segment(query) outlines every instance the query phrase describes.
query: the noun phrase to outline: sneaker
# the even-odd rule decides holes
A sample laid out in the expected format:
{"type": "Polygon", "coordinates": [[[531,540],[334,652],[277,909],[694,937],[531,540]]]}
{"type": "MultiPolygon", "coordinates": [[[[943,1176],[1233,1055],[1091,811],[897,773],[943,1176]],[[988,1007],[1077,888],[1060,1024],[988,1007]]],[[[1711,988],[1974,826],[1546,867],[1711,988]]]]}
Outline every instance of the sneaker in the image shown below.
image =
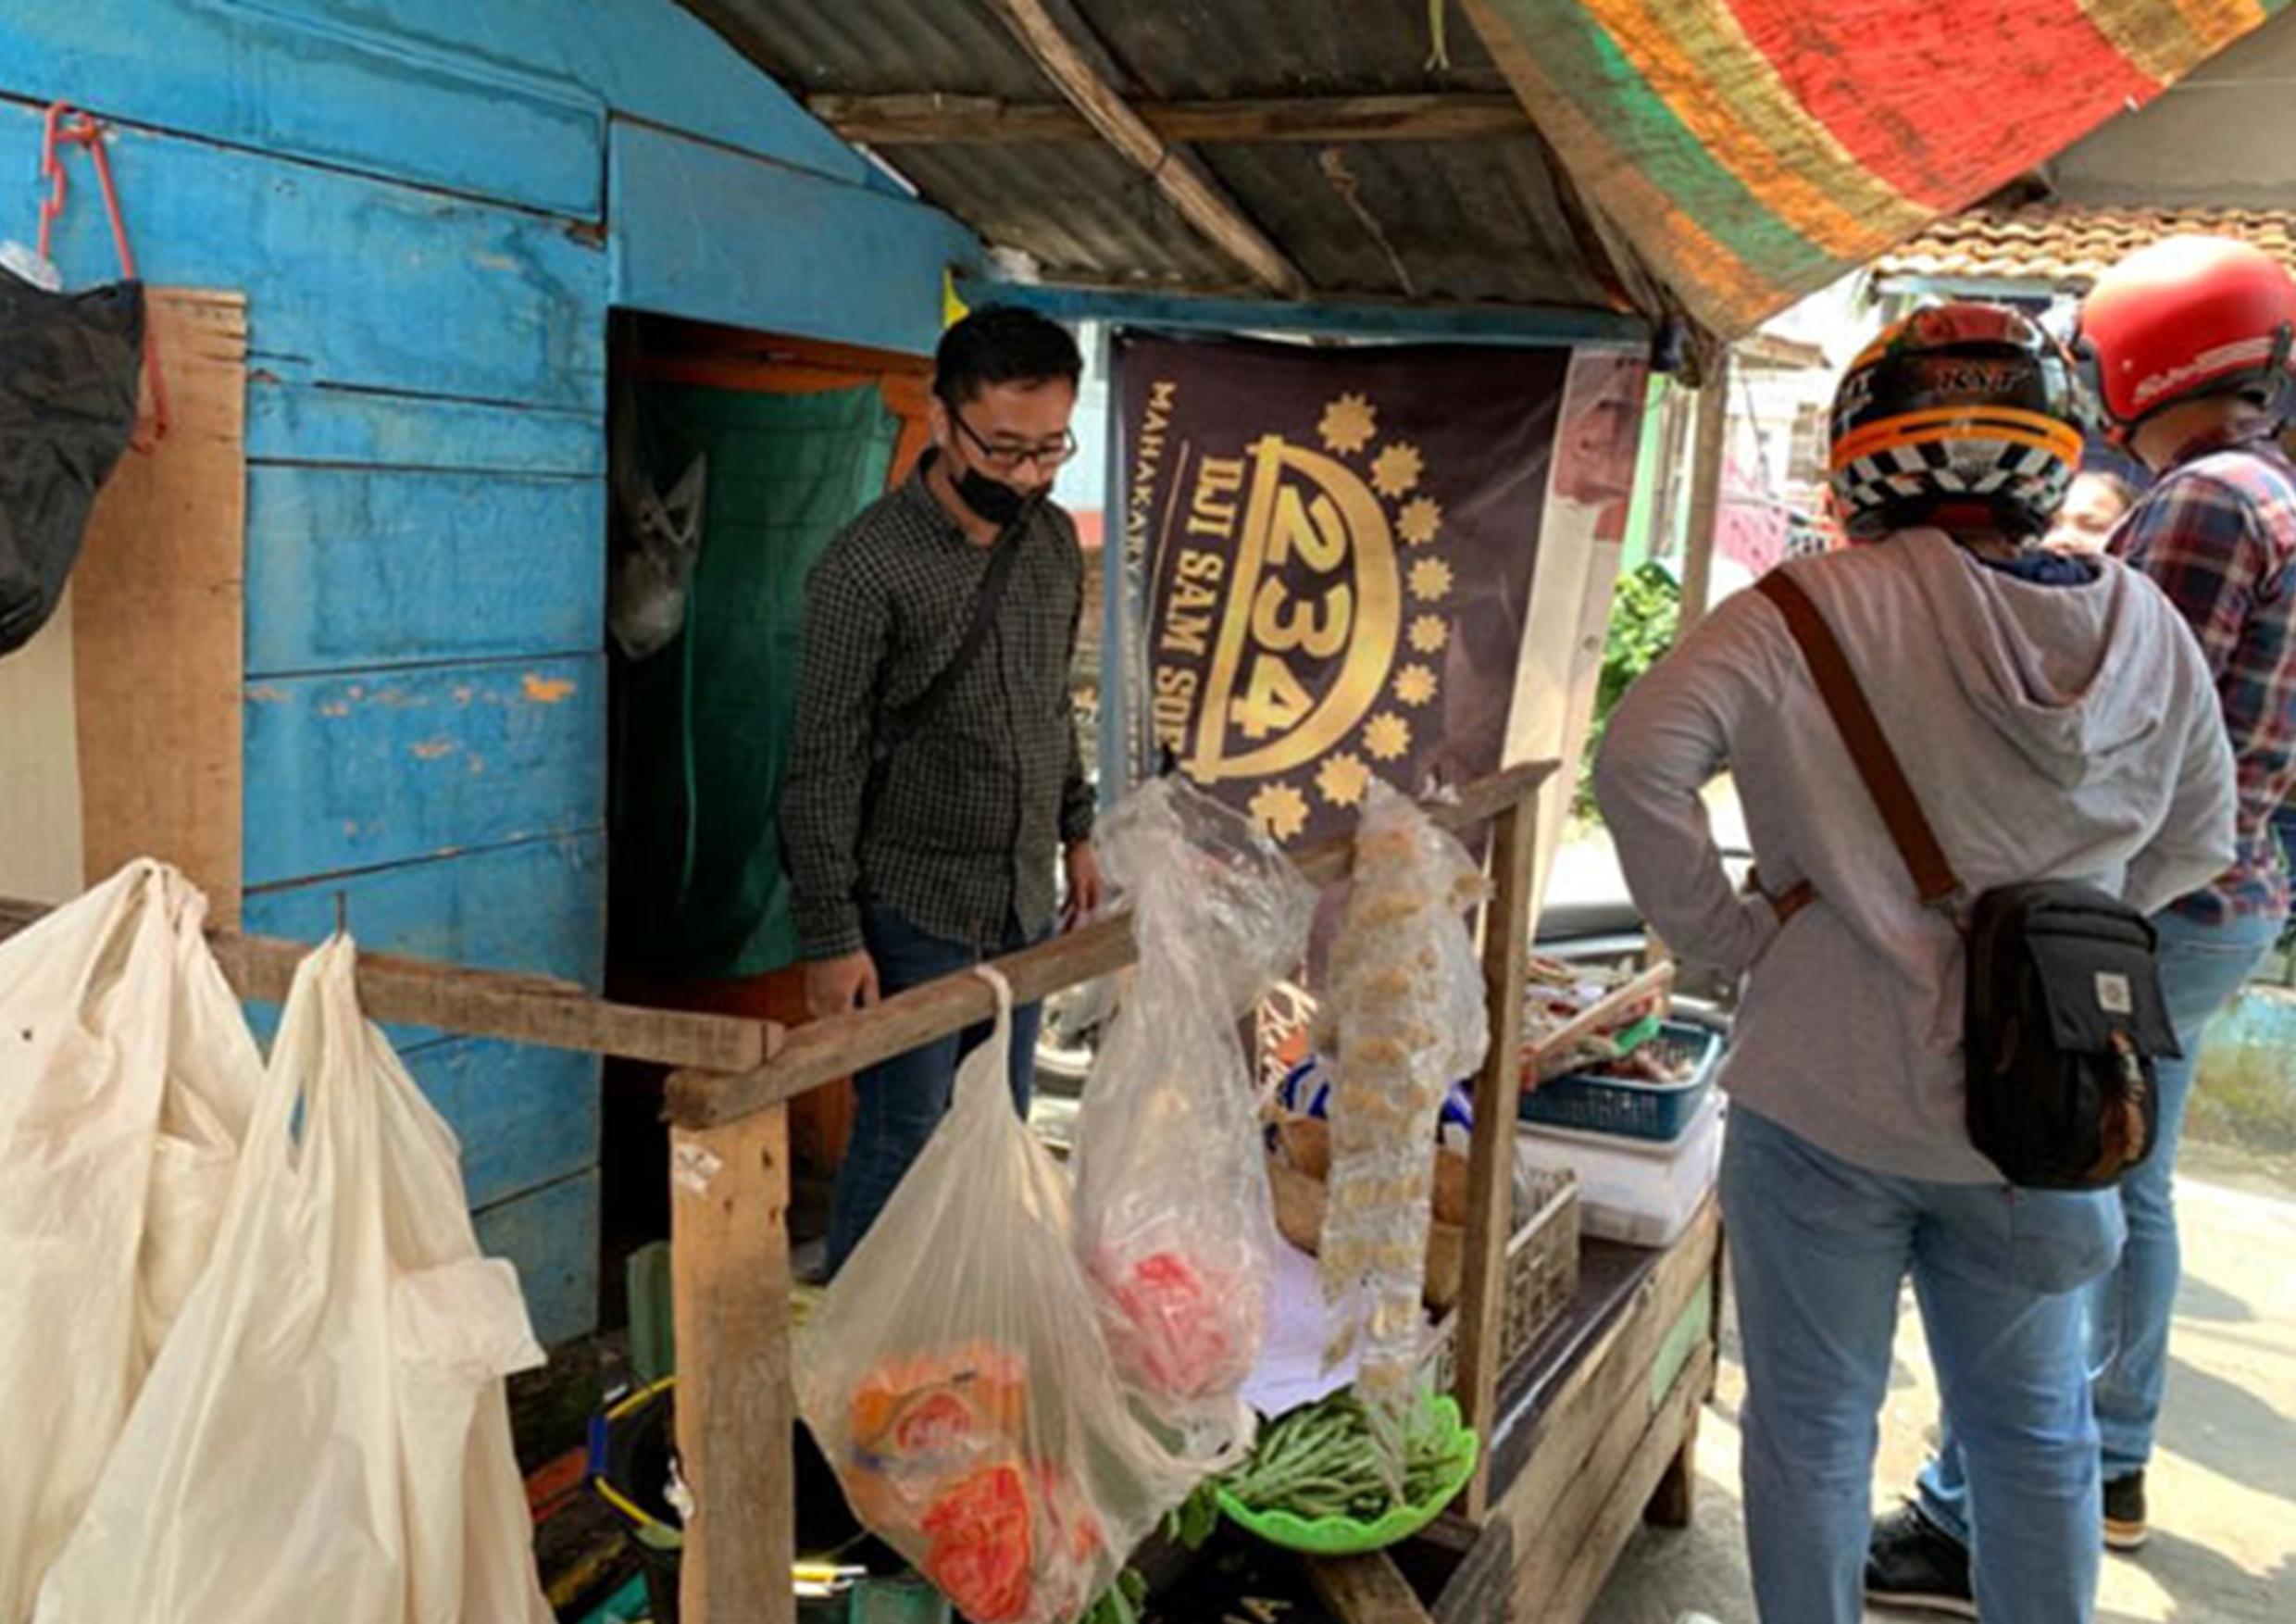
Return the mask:
{"type": "Polygon", "coordinates": [[[2103,1539],[2107,1549],[2122,1552],[2136,1551],[2147,1542],[2148,1530],[2143,1470],[2140,1469],[2106,1482],[2103,1488],[2103,1539]]]}
{"type": "Polygon", "coordinates": [[[1866,1599],[1875,1605],[1945,1613],[1974,1619],[1978,1617],[1971,1581],[1969,1557],[1965,1547],[1936,1528],[1912,1505],[1876,1520],[1870,1539],[1865,1579],[1866,1599]]]}

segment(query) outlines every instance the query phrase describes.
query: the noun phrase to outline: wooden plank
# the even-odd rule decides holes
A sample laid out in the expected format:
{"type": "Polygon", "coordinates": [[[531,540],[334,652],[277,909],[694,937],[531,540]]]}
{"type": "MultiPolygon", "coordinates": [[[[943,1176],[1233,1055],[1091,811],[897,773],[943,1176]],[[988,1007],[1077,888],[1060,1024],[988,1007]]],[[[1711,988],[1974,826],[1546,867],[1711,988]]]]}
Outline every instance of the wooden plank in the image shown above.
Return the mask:
{"type": "Polygon", "coordinates": [[[1474,1538],[1429,1610],[1434,1624],[1502,1624],[1510,1617],[1515,1567],[1513,1525],[1502,1518],[1486,1521],[1479,1530],[1463,1522],[1458,1525],[1474,1538]]]}
{"type": "Polygon", "coordinates": [[[585,8],[579,27],[568,27],[563,0],[393,0],[386,6],[248,0],[154,6],[150,0],[36,0],[0,10],[0,90],[40,103],[68,94],[111,117],[173,128],[233,144],[273,148],[328,165],[556,212],[597,216],[602,114],[609,107],[860,185],[890,184],[693,12],[724,8],[637,0],[585,8]]]}
{"type": "MultiPolygon", "coordinates": [[[[808,1023],[793,1031],[774,1060],[756,1069],[731,1077],[686,1073],[669,1079],[667,1106],[672,1120],[694,1129],[730,1122],[993,1016],[994,997],[981,978],[962,972],[896,995],[873,1007],[808,1023]]],[[[1137,956],[1129,915],[1120,914],[995,961],[1020,1006],[1122,968],[1137,956]]],[[[1426,807],[1437,825],[1454,831],[1470,831],[1534,793],[1554,771],[1554,763],[1524,763],[1466,787],[1452,800],[1426,807]]],[[[1292,855],[1297,867],[1312,882],[1328,883],[1347,872],[1353,843],[1342,837],[1292,855]]]]}
{"type": "MultiPolygon", "coordinates": [[[[615,1003],[584,996],[580,987],[518,972],[480,971],[362,952],[357,969],[364,1012],[382,1025],[403,1052],[427,1056],[451,1033],[507,1040],[498,1053],[514,1054],[522,1045],[569,1052],[578,1056],[617,1056],[668,1066],[744,1067],[776,1052],[782,1031],[775,1023],[615,1003]]],[[[209,943],[233,991],[257,1006],[274,1006],[283,998],[295,967],[311,949],[304,943],[211,931],[209,943]]],[[[468,1091],[475,1096],[482,1087],[491,1111],[522,1107],[516,1087],[505,1093],[503,1063],[474,1057],[462,1063],[488,1068],[488,1075],[468,1091]]],[[[25,928],[46,908],[33,905],[0,902],[0,942],[25,928]]],[[[570,1122],[552,1121],[549,1131],[594,1145],[596,1125],[580,1114],[570,1122]]],[[[549,1091],[562,1101],[568,1074],[553,1073],[549,1091]]],[[[516,1148],[520,1157],[539,1153],[531,1144],[516,1148]]],[[[547,1108],[562,1114],[562,1102],[547,1108]]]]}
{"type": "Polygon", "coordinates": [[[266,373],[250,379],[246,439],[250,461],[530,474],[598,478],[605,472],[606,442],[605,418],[587,411],[493,404],[294,382],[266,373]]]}
{"type": "Polygon", "coordinates": [[[1279,301],[1228,287],[1143,289],[1072,281],[1062,283],[1022,283],[959,276],[958,290],[970,302],[1012,302],[1066,321],[1107,320],[1221,332],[1250,331],[1321,334],[1357,340],[1373,337],[1541,347],[1568,344],[1641,349],[1651,342],[1653,325],[1643,317],[1600,309],[1548,305],[1413,304],[1366,297],[1279,301]]]}
{"type": "MultiPolygon", "coordinates": [[[[156,284],[239,289],[252,310],[249,367],[284,378],[604,413],[606,256],[560,220],[180,137],[121,128],[107,139],[142,270],[156,284]]],[[[106,213],[87,189],[58,221],[55,253],[69,282],[80,286],[118,274],[106,213]]],[[[41,108],[0,102],[0,173],[35,173],[42,136],[41,108]]]]}
{"type": "Polygon", "coordinates": [[[238,145],[275,150],[338,168],[373,170],[593,219],[599,214],[604,108],[578,88],[516,67],[532,55],[483,60],[475,54],[425,47],[416,30],[363,27],[347,15],[297,17],[291,9],[255,3],[155,6],[145,0],[76,0],[71,6],[19,5],[0,16],[0,61],[8,65],[6,89],[43,99],[64,94],[112,116],[194,132],[238,145]]]}
{"type": "MultiPolygon", "coordinates": [[[[1522,1081],[1522,1042],[1537,842],[1536,805],[1520,801],[1497,820],[1491,868],[1492,894],[1484,913],[1483,967],[1491,1046],[1474,1090],[1475,1132],[1470,1146],[1468,1216],[1455,1343],[1456,1391],[1464,1420],[1479,1438],[1494,1436],[1505,1304],[1507,1245],[1512,1234],[1516,1114],[1522,1081]]],[[[1466,1488],[1466,1511],[1471,1521],[1483,1518],[1490,1501],[1491,1462],[1485,1453],[1466,1488]]]]}
{"type": "Polygon", "coordinates": [[[1651,1405],[1647,1384],[1651,1364],[1686,1304],[1707,1285],[1718,1251],[1720,1223],[1712,1201],[1637,1290],[1634,1302],[1579,1358],[1537,1412],[1527,1464],[1512,1480],[1498,1483],[1491,1515],[1512,1523],[1518,1557],[1527,1561],[1559,1504],[1570,1498],[1590,1455],[1612,1417],[1627,1407],[1646,1415],[1651,1405]]]}
{"type": "Polygon", "coordinates": [[[598,218],[604,114],[608,107],[858,186],[892,187],[866,160],[805,113],[795,99],[693,13],[718,7],[636,0],[586,9],[580,27],[567,27],[562,0],[394,0],[387,7],[235,0],[157,6],[147,0],[35,1],[0,10],[0,90],[38,104],[69,94],[110,117],[547,212],[598,218]]]}
{"type": "Polygon", "coordinates": [[[156,856],[181,868],[208,895],[211,918],[227,924],[237,917],[241,881],[244,476],[243,445],[245,306],[239,294],[155,290],[147,298],[147,317],[170,397],[172,426],[151,454],[124,456],[94,505],[74,575],[72,598],[75,704],[81,784],[84,879],[94,882],[136,856],[156,856]]]}
{"type": "MultiPolygon", "coordinates": [[[[613,1003],[587,996],[581,986],[541,975],[478,969],[362,951],[357,965],[358,992],[364,1012],[380,1022],[422,1023],[421,1040],[434,1040],[446,1031],[516,1041],[589,1055],[617,1055],[668,1065],[733,1068],[756,1065],[775,1052],[781,1030],[769,1021],[613,1003]]],[[[310,946],[306,943],[213,929],[208,942],[228,981],[241,998],[260,1004],[279,1003],[310,946]]],[[[0,941],[6,940],[50,911],[44,905],[0,898],[0,941]]]]}
{"type": "Polygon", "coordinates": [[[26,645],[0,658],[0,892],[50,904],[67,901],[83,890],[82,829],[75,716],[71,594],[69,587],[49,620],[26,645]]]}
{"type": "MultiPolygon", "coordinates": [[[[1133,104],[1142,121],[1162,141],[1181,143],[1349,142],[1463,140],[1526,135],[1532,128],[1516,98],[1506,94],[1441,93],[1133,104]]],[[[924,94],[817,95],[807,99],[807,108],[848,141],[876,146],[1095,140],[1098,132],[1077,107],[1067,103],[1008,103],[989,97],[924,94]]]]}
{"type": "Polygon", "coordinates": [[[786,1216],[788,1176],[785,1113],[774,1107],[730,1126],[700,1132],[673,1130],[670,1148],[673,1296],[680,1377],[677,1427],[683,1475],[694,1496],[695,1513],[686,1523],[679,1612],[685,1624],[795,1624],[795,1604],[788,1574],[794,1557],[793,1489],[789,1442],[794,1419],[787,1306],[791,1283],[786,1216]]]}
{"type": "Polygon", "coordinates": [[[1703,1347],[1655,1412],[1644,1418],[1630,1411],[1615,1418],[1579,1493],[1558,1508],[1556,1542],[1519,1569],[1516,1591],[1517,1611],[1524,1618],[1574,1624],[1587,1618],[1638,1524],[1642,1510],[1691,1430],[1716,1358],[1712,1344],[1703,1347]]]}
{"type": "MultiPolygon", "coordinates": [[[[667,1064],[741,1065],[773,1052],[772,1030],[768,1023],[610,1003],[584,995],[580,989],[514,972],[479,971],[361,952],[356,974],[362,1008],[371,1019],[412,1024],[456,1033],[496,1037],[592,1055],[613,1055],[667,1064]]],[[[309,950],[300,943],[218,933],[210,943],[234,989],[244,998],[272,1003],[283,998],[295,967],[309,950]]]]}
{"type": "Polygon", "coordinates": [[[598,768],[605,736],[605,662],[603,654],[504,664],[421,668],[406,671],[274,679],[249,684],[246,711],[246,882],[253,886],[386,865],[456,850],[595,829],[605,819],[604,774],[598,768]]]}
{"type": "Polygon", "coordinates": [[[600,1155],[600,1068],[595,1055],[476,1038],[460,1037],[401,1052],[408,1071],[457,1135],[468,1199],[474,1207],[493,1205],[598,1165],[600,1155]]]}
{"type": "Polygon", "coordinates": [[[1692,443],[1691,485],[1686,540],[1686,559],[1675,644],[1678,646],[1691,634],[1710,606],[1713,559],[1716,552],[1728,455],[1729,383],[1731,366],[1728,349],[1721,350],[1713,373],[1697,391],[1692,443]]]}
{"type": "MultiPolygon", "coordinates": [[[[335,929],[339,896],[349,926],[365,951],[476,969],[530,972],[594,993],[603,983],[605,955],[604,897],[605,843],[603,833],[586,832],[346,875],[324,877],[252,892],[245,901],[244,928],[251,933],[316,944],[335,929]]],[[[395,1041],[417,1042],[443,1035],[435,1031],[395,1041]]]]}
{"type": "Polygon", "coordinates": [[[990,6],[1061,92],[1111,146],[1142,173],[1194,229],[1242,268],[1257,284],[1280,296],[1296,299],[1307,291],[1306,278],[1191,155],[1171,145],[1148,126],[1091,62],[1040,0],[989,0],[990,6]]]}
{"type": "Polygon", "coordinates": [[[487,1255],[505,1257],[516,1266],[536,1337],[549,1347],[590,1334],[597,1321],[601,1181],[595,1168],[496,1205],[472,1215],[480,1248],[487,1255]]]}
{"type": "MultiPolygon", "coordinates": [[[[1695,1455],[1700,1417],[1706,1395],[1701,1395],[1701,1405],[1691,1410],[1678,1451],[1667,1465],[1644,1508],[1643,1520],[1653,1527],[1676,1530],[1688,1529],[1693,1522],[1696,1480],[1695,1455]]],[[[1709,1389],[1714,1377],[1714,1363],[1710,1358],[1705,1366],[1709,1389]]]]}
{"type": "MultiPolygon", "coordinates": [[[[1612,1024],[1618,1013],[1670,991],[1678,972],[1674,962],[1669,960],[1652,966],[1591,1005],[1541,1039],[1532,1049],[1531,1058],[1536,1062],[1565,1054],[1583,1037],[1612,1024]]],[[[1536,1087],[1536,1065],[1532,1066],[1531,1086],[1536,1087]]]]}
{"type": "Polygon", "coordinates": [[[1312,1587],[1339,1624],[1430,1624],[1429,1615],[1388,1553],[1381,1551],[1349,1557],[1307,1559],[1304,1564],[1312,1587]]]}
{"type": "Polygon", "coordinates": [[[944,267],[976,263],[980,245],[964,228],[923,203],[824,180],[648,127],[616,121],[611,135],[612,298],[617,305],[664,314],[917,355],[930,355],[942,331],[942,280],[944,267]]]}
{"type": "Polygon", "coordinates": [[[247,667],[252,677],[585,652],[598,645],[605,615],[606,486],[601,479],[267,465],[251,469],[246,483],[247,667]]]}

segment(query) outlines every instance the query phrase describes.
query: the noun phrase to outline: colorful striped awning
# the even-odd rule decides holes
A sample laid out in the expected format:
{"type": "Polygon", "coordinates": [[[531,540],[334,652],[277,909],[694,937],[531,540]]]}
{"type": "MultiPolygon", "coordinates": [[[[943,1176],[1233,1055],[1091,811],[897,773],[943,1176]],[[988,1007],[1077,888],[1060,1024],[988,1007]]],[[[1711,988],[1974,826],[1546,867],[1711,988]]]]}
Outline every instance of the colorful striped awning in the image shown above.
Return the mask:
{"type": "Polygon", "coordinates": [[[2140,105],[2292,0],[1465,0],[1484,39],[1589,201],[1708,328],[1730,337],[1952,212],[1971,205],[2124,109],[2140,105]]]}

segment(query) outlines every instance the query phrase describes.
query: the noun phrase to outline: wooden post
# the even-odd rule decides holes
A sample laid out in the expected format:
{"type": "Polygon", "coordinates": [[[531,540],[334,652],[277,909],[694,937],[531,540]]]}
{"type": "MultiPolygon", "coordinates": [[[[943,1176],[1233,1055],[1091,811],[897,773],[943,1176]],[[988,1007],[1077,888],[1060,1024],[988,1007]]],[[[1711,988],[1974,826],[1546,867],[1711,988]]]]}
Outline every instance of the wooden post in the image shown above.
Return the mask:
{"type": "MultiPolygon", "coordinates": [[[[1469,1207],[1456,1345],[1457,1395],[1465,1423],[1487,1443],[1493,1437],[1503,1349],[1506,1249],[1512,1234],[1516,1124],[1521,1081],[1521,1050],[1537,821],[1535,804],[1527,797],[1501,815],[1495,825],[1492,863],[1493,893],[1486,915],[1483,953],[1491,1038],[1490,1052],[1476,1086],[1469,1179],[1469,1207]]],[[[1485,1455],[1466,1490],[1466,1516],[1480,1521],[1489,1505],[1491,1463],[1485,1455]]]]}
{"type": "Polygon", "coordinates": [[[1684,640],[1706,614],[1711,594],[1712,562],[1716,543],[1728,450],[1728,392],[1732,368],[1728,350],[1720,350],[1710,375],[1698,391],[1693,440],[1692,484],[1686,538],[1686,558],[1676,643],[1684,640]]]}
{"type": "MultiPolygon", "coordinates": [[[[1643,1511],[1644,1519],[1650,1526],[1669,1530],[1682,1530],[1692,1526],[1695,1498],[1696,1474],[1695,1459],[1700,1411],[1694,1407],[1690,1411],[1679,1449],[1666,1468],[1643,1511]]],[[[1701,1406],[1706,1398],[1701,1394],[1701,1406]]]]}
{"type": "Polygon", "coordinates": [[[789,1293],[787,1127],[785,1110],[777,1105],[723,1127],[701,1131],[672,1129],[670,1151],[673,1293],[678,1357],[677,1433],[683,1478],[693,1496],[694,1513],[687,1523],[680,1595],[682,1624],[794,1624],[794,1503],[789,1293]]]}
{"type": "Polygon", "coordinates": [[[1207,170],[1184,150],[1176,149],[1148,126],[1087,57],[1042,0],[989,0],[985,8],[995,15],[1088,123],[1153,186],[1204,237],[1246,270],[1260,286],[1279,297],[1296,300],[1307,292],[1306,279],[1207,170]]]}

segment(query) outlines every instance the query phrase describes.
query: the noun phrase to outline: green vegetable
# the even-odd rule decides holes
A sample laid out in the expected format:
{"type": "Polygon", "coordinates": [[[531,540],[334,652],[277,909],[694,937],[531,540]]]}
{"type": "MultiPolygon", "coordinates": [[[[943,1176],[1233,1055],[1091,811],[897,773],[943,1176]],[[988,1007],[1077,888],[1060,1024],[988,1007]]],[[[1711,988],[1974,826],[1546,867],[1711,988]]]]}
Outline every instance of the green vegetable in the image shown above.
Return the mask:
{"type": "Polygon", "coordinates": [[[1402,1506],[1418,1505],[1439,1490],[1448,1472],[1458,1467],[1459,1447],[1423,1393],[1409,1412],[1397,1418],[1369,1411],[1352,1391],[1343,1391],[1276,1420],[1264,1433],[1253,1456],[1224,1480],[1224,1486],[1240,1503],[1257,1510],[1283,1510],[1307,1519],[1336,1516],[1368,1524],[1402,1506]]]}
{"type": "Polygon", "coordinates": [[[1167,1514],[1164,1526],[1166,1536],[1188,1552],[1199,1551],[1217,1529],[1220,1515],[1216,1482],[1207,1480],[1199,1484],[1188,1498],[1167,1514]]]}
{"type": "Polygon", "coordinates": [[[1136,1569],[1127,1567],[1119,1574],[1116,1582],[1094,1602],[1079,1619],[1079,1624],[1138,1624],[1146,1600],[1148,1588],[1146,1579],[1136,1569]]]}

